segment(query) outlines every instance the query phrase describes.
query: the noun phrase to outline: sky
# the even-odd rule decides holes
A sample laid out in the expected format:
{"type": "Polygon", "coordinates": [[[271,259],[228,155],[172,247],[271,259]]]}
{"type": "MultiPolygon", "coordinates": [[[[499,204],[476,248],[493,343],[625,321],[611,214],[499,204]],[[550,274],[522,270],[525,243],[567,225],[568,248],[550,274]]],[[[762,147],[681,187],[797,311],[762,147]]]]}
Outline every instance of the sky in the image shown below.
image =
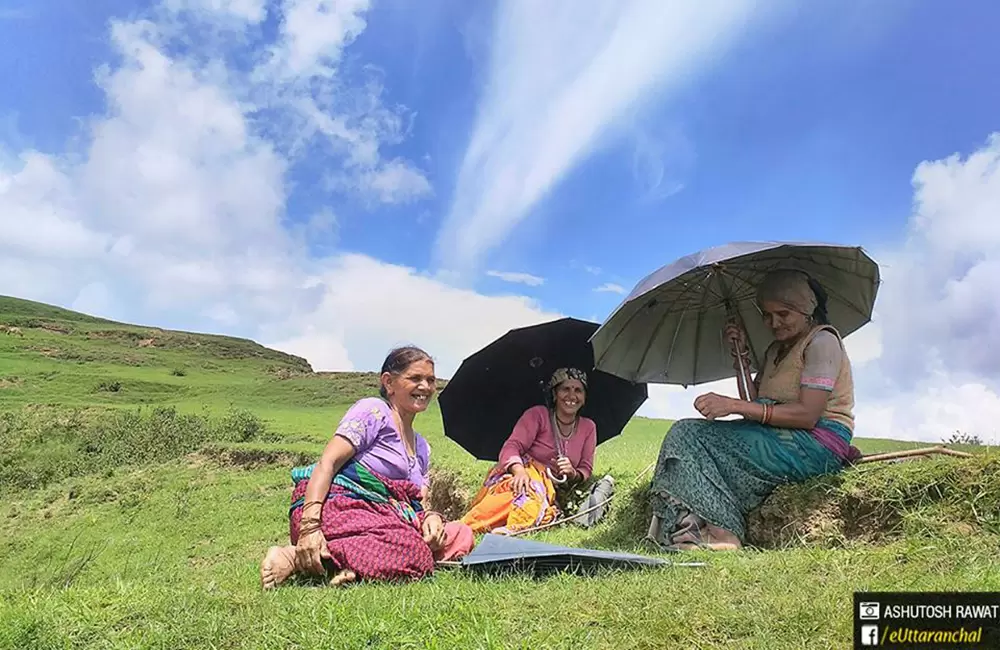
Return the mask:
{"type": "MultiPolygon", "coordinates": [[[[846,339],[857,386],[857,436],[938,441],[959,430],[996,443],[1000,410],[1000,334],[1000,41],[994,37],[1000,6],[987,0],[957,3],[711,0],[511,0],[500,2],[377,0],[2,0],[0,9],[0,264],[0,292],[129,322],[244,336],[304,357],[318,370],[376,370],[390,347],[411,342],[429,350],[445,378],[468,356],[512,328],[567,316],[601,322],[641,278],[678,257],[729,241],[822,241],[864,247],[881,265],[883,279],[872,323],[846,339]]],[[[708,389],[736,393],[734,380],[696,387],[653,386],[640,414],[674,418],[695,416],[692,399],[708,389]]]]}

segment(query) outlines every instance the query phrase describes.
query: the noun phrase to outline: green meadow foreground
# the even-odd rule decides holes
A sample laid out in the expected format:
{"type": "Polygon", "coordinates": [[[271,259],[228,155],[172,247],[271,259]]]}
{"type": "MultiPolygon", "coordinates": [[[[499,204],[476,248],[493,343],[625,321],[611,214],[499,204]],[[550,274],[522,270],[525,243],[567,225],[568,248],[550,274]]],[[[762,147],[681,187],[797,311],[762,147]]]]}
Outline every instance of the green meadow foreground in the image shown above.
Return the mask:
{"type": "MultiPolygon", "coordinates": [[[[351,401],[376,391],[375,375],[313,373],[304,361],[243,340],[116,324],[35,303],[0,297],[0,323],[18,330],[0,336],[0,648],[49,648],[640,648],[683,647],[756,648],[851,647],[854,590],[1000,590],[1000,461],[992,451],[974,447],[977,457],[863,466],[807,485],[778,490],[751,525],[760,548],[732,554],[691,553],[673,558],[706,560],[709,566],[579,577],[476,579],[447,568],[426,581],[402,585],[358,585],[343,590],[292,582],[269,594],[259,591],[258,564],[268,545],[286,543],[291,465],[313,461],[351,401]]],[[[611,471],[619,486],[610,517],[592,530],[568,527],[534,535],[537,540],[648,553],[638,543],[648,522],[640,474],[654,459],[669,422],[635,418],[623,435],[598,448],[596,476],[611,471]]],[[[431,505],[458,516],[488,468],[444,437],[436,404],[416,424],[431,444],[436,480],[431,505]]],[[[882,440],[858,440],[865,453],[919,446],[882,440]]]]}

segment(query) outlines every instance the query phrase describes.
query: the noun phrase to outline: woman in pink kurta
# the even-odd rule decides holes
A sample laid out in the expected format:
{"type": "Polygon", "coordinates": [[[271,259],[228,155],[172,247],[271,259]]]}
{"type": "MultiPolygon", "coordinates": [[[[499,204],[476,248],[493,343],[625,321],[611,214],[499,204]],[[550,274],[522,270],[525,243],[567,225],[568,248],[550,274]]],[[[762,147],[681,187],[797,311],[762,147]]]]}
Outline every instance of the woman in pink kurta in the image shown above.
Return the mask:
{"type": "Polygon", "coordinates": [[[597,434],[595,422],[578,414],[586,399],[587,377],[583,371],[573,368],[562,368],[553,373],[549,383],[548,406],[539,405],[529,408],[522,414],[500,452],[497,465],[492,468],[469,510],[461,520],[475,532],[513,532],[553,521],[559,513],[556,503],[556,490],[589,479],[592,473],[597,434]]]}

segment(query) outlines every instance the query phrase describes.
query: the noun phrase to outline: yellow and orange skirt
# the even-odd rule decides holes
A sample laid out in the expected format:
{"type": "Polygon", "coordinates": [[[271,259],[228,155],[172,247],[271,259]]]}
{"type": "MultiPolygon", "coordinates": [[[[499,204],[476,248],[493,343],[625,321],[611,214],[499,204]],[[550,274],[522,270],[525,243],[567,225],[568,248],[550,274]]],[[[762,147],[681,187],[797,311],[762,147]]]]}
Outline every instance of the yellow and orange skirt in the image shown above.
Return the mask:
{"type": "Polygon", "coordinates": [[[470,510],[462,517],[461,522],[469,526],[474,533],[494,532],[500,534],[516,532],[530,527],[547,524],[555,520],[559,515],[554,485],[542,463],[528,459],[525,465],[530,481],[527,493],[515,496],[512,489],[512,477],[499,465],[491,469],[483,485],[473,500],[470,510]]]}

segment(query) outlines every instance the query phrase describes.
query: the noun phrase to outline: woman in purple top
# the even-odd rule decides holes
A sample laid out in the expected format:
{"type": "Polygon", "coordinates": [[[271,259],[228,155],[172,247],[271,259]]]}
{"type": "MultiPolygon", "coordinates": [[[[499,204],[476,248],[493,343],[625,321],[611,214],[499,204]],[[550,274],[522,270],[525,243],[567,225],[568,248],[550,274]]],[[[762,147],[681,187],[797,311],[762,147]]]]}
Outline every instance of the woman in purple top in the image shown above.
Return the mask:
{"type": "Polygon", "coordinates": [[[329,570],[334,574],[332,584],[341,584],[358,579],[380,580],[421,577],[432,572],[435,560],[455,560],[473,549],[472,529],[458,522],[446,523],[440,514],[423,510],[421,502],[427,493],[430,450],[426,440],[412,428],[415,415],[425,410],[437,388],[433,360],[419,348],[409,347],[392,351],[382,365],[380,398],[365,398],[355,403],[341,420],[321,459],[312,466],[292,470],[294,486],[289,517],[291,546],[270,548],[261,565],[261,580],[264,590],[275,587],[296,572],[319,575],[329,570]]]}

